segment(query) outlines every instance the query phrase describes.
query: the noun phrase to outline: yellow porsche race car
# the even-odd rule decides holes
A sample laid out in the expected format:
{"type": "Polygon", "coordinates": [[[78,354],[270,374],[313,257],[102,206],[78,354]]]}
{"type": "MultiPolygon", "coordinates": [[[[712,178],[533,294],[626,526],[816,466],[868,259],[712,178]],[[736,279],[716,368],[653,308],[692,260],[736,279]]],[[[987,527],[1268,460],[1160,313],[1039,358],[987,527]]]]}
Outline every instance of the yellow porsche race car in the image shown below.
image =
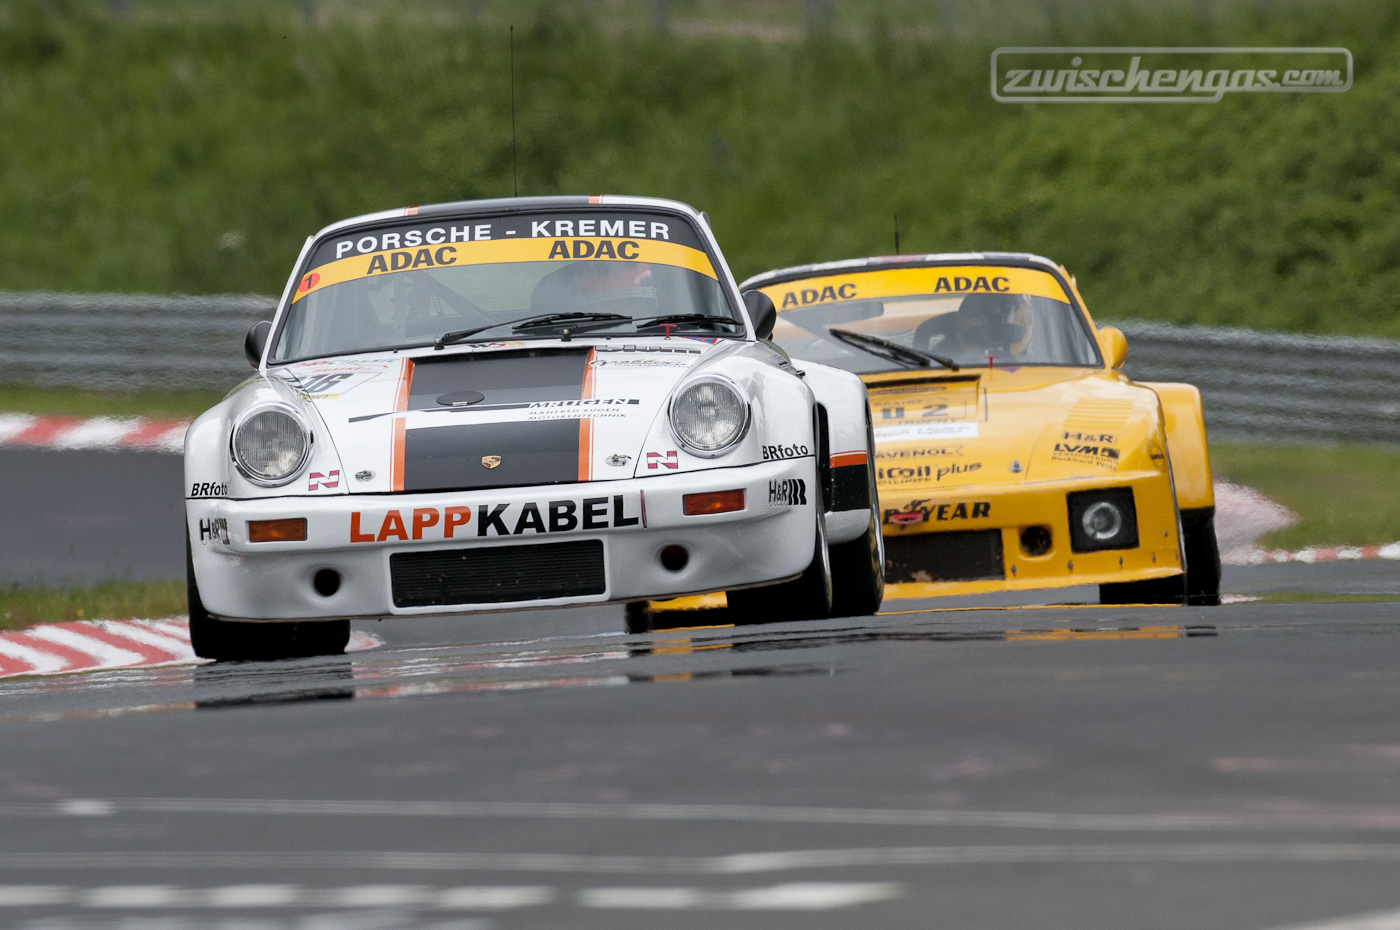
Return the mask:
{"type": "Polygon", "coordinates": [[[1098,584],[1101,603],[1219,603],[1220,563],[1214,528],[1214,499],[1200,395],[1192,384],[1134,383],[1119,370],[1127,355],[1126,339],[1115,327],[1096,327],[1067,270],[1040,256],[1008,253],[965,253],[863,259],[782,269],[758,275],[741,285],[751,306],[773,301],[778,315],[772,338],[792,356],[859,373],[867,385],[872,410],[879,500],[890,597],[919,597],[1098,584]]]}

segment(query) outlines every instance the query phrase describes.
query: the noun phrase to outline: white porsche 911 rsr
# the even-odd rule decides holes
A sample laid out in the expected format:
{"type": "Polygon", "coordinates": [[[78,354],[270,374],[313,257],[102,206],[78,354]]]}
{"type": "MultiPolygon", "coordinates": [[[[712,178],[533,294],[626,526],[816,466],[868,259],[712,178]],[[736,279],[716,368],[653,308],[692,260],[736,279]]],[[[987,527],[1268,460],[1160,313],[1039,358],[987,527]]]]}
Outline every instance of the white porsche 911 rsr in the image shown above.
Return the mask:
{"type": "Polygon", "coordinates": [[[190,627],[196,653],[220,660],[339,653],[348,639],[350,620],[648,600],[725,590],[733,616],[752,622],[874,612],[883,594],[883,551],[874,502],[871,431],[866,391],[856,375],[792,360],[769,341],[775,310],[763,294],[742,300],[704,216],[686,205],[666,200],[595,196],[473,201],[386,211],[337,223],[308,239],[272,321],[254,325],[245,347],[257,373],[191,425],[185,447],[190,627]]]}

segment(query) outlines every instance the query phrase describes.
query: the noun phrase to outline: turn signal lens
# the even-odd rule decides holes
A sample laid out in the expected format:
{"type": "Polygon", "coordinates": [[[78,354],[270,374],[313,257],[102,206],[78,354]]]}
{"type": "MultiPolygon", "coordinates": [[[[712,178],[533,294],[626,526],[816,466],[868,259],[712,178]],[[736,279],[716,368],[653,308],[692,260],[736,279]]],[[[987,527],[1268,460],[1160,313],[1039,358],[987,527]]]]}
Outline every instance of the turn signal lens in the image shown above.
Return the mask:
{"type": "Polygon", "coordinates": [[[248,542],[297,541],[305,541],[307,537],[307,522],[305,518],[291,518],[276,520],[248,521],[248,542]]]}
{"type": "Polygon", "coordinates": [[[745,510],[745,493],[744,488],[724,491],[684,495],[684,511],[686,515],[714,514],[745,510]]]}

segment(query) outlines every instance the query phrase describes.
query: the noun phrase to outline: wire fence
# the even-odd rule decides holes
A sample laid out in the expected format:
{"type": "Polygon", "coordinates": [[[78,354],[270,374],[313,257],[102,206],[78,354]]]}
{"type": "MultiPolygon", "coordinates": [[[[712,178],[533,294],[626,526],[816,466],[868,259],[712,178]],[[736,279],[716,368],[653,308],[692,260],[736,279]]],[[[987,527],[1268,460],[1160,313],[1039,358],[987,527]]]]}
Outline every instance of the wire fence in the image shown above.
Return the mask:
{"type": "MultiPolygon", "coordinates": [[[[1400,341],[1279,334],[1240,329],[1174,325],[1144,321],[1116,321],[1131,347],[1124,371],[1136,380],[1196,383],[1203,395],[1207,422],[1212,434],[1273,439],[1340,440],[1400,444],[1400,341]]],[[[0,382],[106,391],[227,389],[250,374],[242,349],[243,336],[255,321],[271,318],[277,299],[258,295],[170,296],[0,292],[0,382]]]]}

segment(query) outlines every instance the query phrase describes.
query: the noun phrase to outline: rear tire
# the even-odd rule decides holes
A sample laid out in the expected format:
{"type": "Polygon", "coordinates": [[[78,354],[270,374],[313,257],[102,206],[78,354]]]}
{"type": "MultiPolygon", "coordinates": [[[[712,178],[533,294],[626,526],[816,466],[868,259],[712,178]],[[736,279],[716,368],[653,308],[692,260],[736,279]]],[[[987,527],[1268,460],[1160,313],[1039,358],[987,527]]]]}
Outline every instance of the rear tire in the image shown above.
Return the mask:
{"type": "Polygon", "coordinates": [[[211,616],[202,604],[193,567],[191,547],[186,535],[187,596],[191,644],[196,655],[218,661],[260,661],[343,654],[350,636],[350,622],[346,620],[250,623],[227,622],[211,616]]]}
{"type": "Polygon", "coordinates": [[[826,540],[824,515],[819,510],[813,558],[807,569],[795,580],[774,585],[726,592],[731,621],[736,625],[746,625],[820,619],[831,616],[833,603],[832,563],[826,540]]]}
{"type": "Polygon", "coordinates": [[[872,616],[881,606],[885,587],[884,556],[881,531],[872,497],[871,516],[867,531],[860,538],[830,547],[830,558],[833,581],[833,601],[830,613],[831,617],[872,616]]]}

